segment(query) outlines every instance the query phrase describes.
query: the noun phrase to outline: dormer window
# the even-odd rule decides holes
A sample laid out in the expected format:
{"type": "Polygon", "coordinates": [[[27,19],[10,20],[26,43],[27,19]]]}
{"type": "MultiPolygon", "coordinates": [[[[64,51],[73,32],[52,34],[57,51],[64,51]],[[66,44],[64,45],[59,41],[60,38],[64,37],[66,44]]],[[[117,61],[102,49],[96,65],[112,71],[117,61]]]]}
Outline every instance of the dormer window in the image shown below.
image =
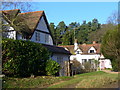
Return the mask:
{"type": "Polygon", "coordinates": [[[74,52],[77,54],[81,54],[83,52],[79,49],[76,51],[74,52]]]}
{"type": "Polygon", "coordinates": [[[95,53],[94,50],[90,50],[90,53],[95,53]]]}
{"type": "Polygon", "coordinates": [[[77,54],[80,54],[80,51],[77,51],[77,54]]]}
{"type": "Polygon", "coordinates": [[[96,53],[96,51],[95,47],[91,47],[88,51],[88,53],[96,53]]]}

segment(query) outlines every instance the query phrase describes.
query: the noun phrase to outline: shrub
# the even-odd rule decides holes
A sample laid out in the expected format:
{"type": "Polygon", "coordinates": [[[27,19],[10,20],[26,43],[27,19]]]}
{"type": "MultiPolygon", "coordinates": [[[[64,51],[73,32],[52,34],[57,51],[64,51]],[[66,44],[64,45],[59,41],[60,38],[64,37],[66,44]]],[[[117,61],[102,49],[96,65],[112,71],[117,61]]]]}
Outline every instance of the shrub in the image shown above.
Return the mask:
{"type": "Polygon", "coordinates": [[[49,53],[47,49],[41,45],[41,44],[28,41],[17,40],[7,39],[3,39],[2,42],[2,54],[3,70],[2,70],[4,74],[11,76],[11,75],[14,76],[24,76],[24,77],[32,75],[45,75],[46,73],[45,67],[46,63],[46,62],[49,58],[50,53],[49,53]]]}
{"type": "Polygon", "coordinates": [[[60,68],[60,66],[57,62],[50,59],[48,61],[47,59],[46,66],[46,74],[49,75],[54,75],[59,72],[60,68]]]}
{"type": "Polygon", "coordinates": [[[78,74],[82,73],[82,69],[83,70],[82,66],[80,62],[76,60],[72,60],[71,69],[71,73],[72,75],[75,74],[73,75],[78,74]]]}

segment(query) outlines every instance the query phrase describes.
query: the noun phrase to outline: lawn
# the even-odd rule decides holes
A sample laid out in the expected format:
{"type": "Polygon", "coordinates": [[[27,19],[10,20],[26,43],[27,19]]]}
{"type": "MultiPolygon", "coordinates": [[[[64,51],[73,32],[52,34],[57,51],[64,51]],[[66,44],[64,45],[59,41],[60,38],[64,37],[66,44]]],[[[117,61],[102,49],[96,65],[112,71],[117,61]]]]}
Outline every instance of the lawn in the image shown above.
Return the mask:
{"type": "Polygon", "coordinates": [[[68,77],[66,76],[62,77],[46,76],[39,76],[32,78],[34,77],[25,78],[21,78],[5,77],[3,79],[3,88],[98,88],[102,86],[113,82],[117,82],[118,78],[118,75],[116,74],[110,74],[100,71],[96,72],[87,73],[76,75],[73,77],[68,77]]]}
{"type": "Polygon", "coordinates": [[[48,87],[49,88],[101,88],[105,85],[107,85],[118,81],[118,74],[109,74],[102,71],[97,71],[99,72],[94,72],[82,74],[76,75],[75,74],[74,78],[68,81],[66,81],[62,83],[48,87]]]}
{"type": "Polygon", "coordinates": [[[52,84],[62,81],[65,81],[70,79],[74,77],[65,77],[67,76],[61,77],[47,76],[38,76],[36,77],[32,78],[34,77],[24,78],[20,78],[8,77],[4,77],[3,80],[3,88],[45,88],[52,84]]]}

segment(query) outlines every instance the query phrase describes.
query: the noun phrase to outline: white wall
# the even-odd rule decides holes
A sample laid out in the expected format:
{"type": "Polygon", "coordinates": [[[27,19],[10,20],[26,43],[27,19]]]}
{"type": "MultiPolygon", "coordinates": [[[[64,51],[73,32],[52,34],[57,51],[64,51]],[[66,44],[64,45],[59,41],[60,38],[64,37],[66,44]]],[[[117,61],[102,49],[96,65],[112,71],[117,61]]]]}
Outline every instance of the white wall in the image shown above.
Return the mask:
{"type": "Polygon", "coordinates": [[[53,41],[51,35],[49,34],[47,34],[41,32],[35,31],[31,39],[31,41],[39,43],[46,44],[53,45],[53,41]],[[40,41],[36,41],[36,32],[39,33],[40,33],[40,41]],[[47,35],[48,39],[48,42],[45,42],[45,35],[47,35]]]}
{"type": "Polygon", "coordinates": [[[15,39],[16,41],[16,31],[13,31],[9,32],[5,35],[7,35],[7,38],[15,39]]]}
{"type": "MultiPolygon", "coordinates": [[[[53,42],[52,38],[50,34],[42,33],[44,32],[35,31],[31,39],[31,41],[39,43],[46,44],[53,45],[53,42]],[[36,32],[40,33],[40,41],[36,41],[36,32]],[[48,42],[45,42],[45,38],[47,35],[48,38],[48,42]]],[[[49,29],[48,31],[47,26],[43,17],[42,17],[38,24],[37,28],[35,29],[49,33],[49,29]]]]}
{"type": "Polygon", "coordinates": [[[105,68],[112,68],[112,65],[110,59],[105,59],[103,60],[99,60],[100,64],[99,65],[100,69],[105,68]],[[102,62],[104,62],[104,67],[102,67],[102,62]]]}
{"type": "Polygon", "coordinates": [[[41,19],[42,20],[40,20],[36,29],[47,32],[49,32],[49,29],[48,31],[47,26],[43,17],[43,15],[41,19]]]}
{"type": "Polygon", "coordinates": [[[98,60],[100,56],[100,54],[87,55],[75,54],[77,55],[72,55],[70,56],[70,60],[74,60],[75,57],[77,61],[78,60],[81,64],[82,63],[82,59],[87,59],[88,62],[90,60],[88,59],[93,59],[98,60]]]}
{"type": "Polygon", "coordinates": [[[15,29],[10,26],[9,25],[7,21],[3,19],[3,23],[6,25],[6,29],[11,32],[4,32],[4,35],[2,35],[8,38],[15,39],[16,39],[16,31],[10,31],[15,29]]]}

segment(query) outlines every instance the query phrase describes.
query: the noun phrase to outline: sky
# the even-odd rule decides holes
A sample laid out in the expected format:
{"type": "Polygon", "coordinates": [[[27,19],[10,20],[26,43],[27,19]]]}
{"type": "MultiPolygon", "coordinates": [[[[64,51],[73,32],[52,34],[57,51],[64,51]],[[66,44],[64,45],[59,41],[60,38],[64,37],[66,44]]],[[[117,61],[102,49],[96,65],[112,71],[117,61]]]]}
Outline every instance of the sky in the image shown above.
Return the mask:
{"type": "Polygon", "coordinates": [[[34,6],[34,10],[37,11],[44,10],[47,17],[49,23],[52,22],[57,26],[60,21],[64,21],[66,25],[68,25],[72,22],[79,22],[81,25],[83,21],[86,20],[87,22],[92,21],[92,19],[96,18],[101,24],[105,24],[109,16],[113,15],[111,14],[118,10],[118,2],[32,2],[33,6],[34,6]]]}

